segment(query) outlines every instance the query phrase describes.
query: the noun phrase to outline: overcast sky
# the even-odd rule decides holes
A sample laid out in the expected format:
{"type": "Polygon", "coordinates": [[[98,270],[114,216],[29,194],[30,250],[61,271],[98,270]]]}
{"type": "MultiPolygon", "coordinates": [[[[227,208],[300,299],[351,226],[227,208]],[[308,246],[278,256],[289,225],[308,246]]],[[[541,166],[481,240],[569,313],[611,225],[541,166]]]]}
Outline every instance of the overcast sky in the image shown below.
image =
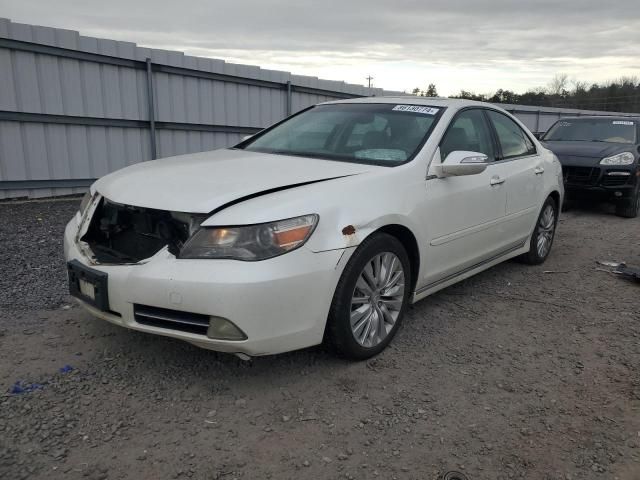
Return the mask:
{"type": "Polygon", "coordinates": [[[372,74],[374,86],[395,90],[409,90],[435,83],[440,94],[454,94],[463,89],[485,94],[501,87],[521,92],[528,88],[546,85],[556,73],[567,73],[570,77],[589,82],[603,81],[626,75],[640,75],[640,0],[427,0],[323,0],[181,0],[0,0],[0,15],[13,21],[78,30],[81,34],[136,42],[144,46],[181,50],[188,54],[205,56],[365,85],[367,75],[372,74]]]}

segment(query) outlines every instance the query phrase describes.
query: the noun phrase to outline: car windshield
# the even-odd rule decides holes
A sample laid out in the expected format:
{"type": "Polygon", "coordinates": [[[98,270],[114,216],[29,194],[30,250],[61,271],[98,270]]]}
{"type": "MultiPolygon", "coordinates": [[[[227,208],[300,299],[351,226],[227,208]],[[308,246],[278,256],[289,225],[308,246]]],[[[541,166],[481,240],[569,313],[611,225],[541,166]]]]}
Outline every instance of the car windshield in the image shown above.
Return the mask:
{"type": "Polygon", "coordinates": [[[397,165],[411,160],[430,133],[443,109],[424,105],[372,104],[353,103],[320,105],[294,116],[268,131],[244,142],[237,147],[250,151],[329,159],[349,162],[391,166],[397,165]]]}
{"type": "Polygon", "coordinates": [[[588,118],[590,119],[568,119],[559,121],[548,131],[542,140],[549,141],[571,141],[604,142],[630,144],[636,144],[636,127],[635,122],[630,120],[605,118],[599,119],[588,118]]]}

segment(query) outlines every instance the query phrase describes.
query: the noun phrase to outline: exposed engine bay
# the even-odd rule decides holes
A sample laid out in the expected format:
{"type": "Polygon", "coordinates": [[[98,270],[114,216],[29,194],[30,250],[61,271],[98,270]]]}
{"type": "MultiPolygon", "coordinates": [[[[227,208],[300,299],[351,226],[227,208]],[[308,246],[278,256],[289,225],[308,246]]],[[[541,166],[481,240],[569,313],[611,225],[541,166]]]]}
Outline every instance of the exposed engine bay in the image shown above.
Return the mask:
{"type": "Polygon", "coordinates": [[[81,240],[87,243],[91,249],[96,261],[100,263],[136,263],[154,255],[167,245],[170,254],[177,255],[184,244],[206,216],[180,212],[175,212],[118,204],[103,198],[97,206],[94,212],[88,228],[81,240]]]}

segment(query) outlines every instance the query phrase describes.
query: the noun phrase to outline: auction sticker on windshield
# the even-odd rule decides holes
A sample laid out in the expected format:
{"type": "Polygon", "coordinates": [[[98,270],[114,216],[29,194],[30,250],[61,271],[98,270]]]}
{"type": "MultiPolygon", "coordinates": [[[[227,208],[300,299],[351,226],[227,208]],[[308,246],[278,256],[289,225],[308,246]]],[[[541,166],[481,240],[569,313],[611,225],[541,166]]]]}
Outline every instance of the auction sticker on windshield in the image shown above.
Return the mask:
{"type": "Polygon", "coordinates": [[[612,123],[615,125],[634,125],[634,123],[630,121],[613,121],[612,123]]]}
{"type": "Polygon", "coordinates": [[[428,107],[424,106],[410,105],[397,105],[391,110],[396,111],[404,111],[425,114],[430,115],[434,115],[439,112],[439,108],[428,107]]]}

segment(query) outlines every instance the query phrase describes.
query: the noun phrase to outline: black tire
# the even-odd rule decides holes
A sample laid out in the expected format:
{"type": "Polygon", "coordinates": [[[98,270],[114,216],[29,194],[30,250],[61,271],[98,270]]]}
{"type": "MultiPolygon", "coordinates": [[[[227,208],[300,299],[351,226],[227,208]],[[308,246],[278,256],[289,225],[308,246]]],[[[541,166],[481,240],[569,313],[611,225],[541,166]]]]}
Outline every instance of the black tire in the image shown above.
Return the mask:
{"type": "Polygon", "coordinates": [[[411,265],[406,250],[398,239],[388,234],[380,232],[373,234],[364,240],[351,257],[344,270],[335,291],[327,322],[326,335],[327,343],[340,355],[347,358],[357,360],[363,360],[376,355],[386,348],[397,332],[400,326],[409,302],[412,288],[411,265]],[[362,273],[366,265],[373,260],[376,256],[388,252],[394,254],[401,263],[404,276],[404,292],[402,298],[402,304],[395,322],[385,338],[375,346],[365,347],[357,341],[351,327],[352,300],[358,279],[362,273]]]}
{"type": "Polygon", "coordinates": [[[616,203],[616,215],[626,218],[635,218],[638,216],[640,209],[640,183],[636,188],[634,193],[628,198],[621,200],[616,203]]]}
{"type": "Polygon", "coordinates": [[[538,265],[543,263],[549,255],[555,236],[556,227],[558,218],[558,207],[556,202],[552,197],[548,197],[542,207],[531,236],[529,251],[517,258],[522,262],[531,265],[538,265]],[[550,240],[548,242],[548,247],[544,253],[540,254],[538,247],[538,241],[542,233],[539,227],[540,227],[543,216],[550,206],[553,210],[553,227],[550,240]]]}

